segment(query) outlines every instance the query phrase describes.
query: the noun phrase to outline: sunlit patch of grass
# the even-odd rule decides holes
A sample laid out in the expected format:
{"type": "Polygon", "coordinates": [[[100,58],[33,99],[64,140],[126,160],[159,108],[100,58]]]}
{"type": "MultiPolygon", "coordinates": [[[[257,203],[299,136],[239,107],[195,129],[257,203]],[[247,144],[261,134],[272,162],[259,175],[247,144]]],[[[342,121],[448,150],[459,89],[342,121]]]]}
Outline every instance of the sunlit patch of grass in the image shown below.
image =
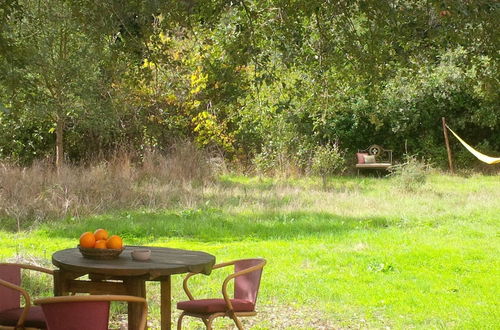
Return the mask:
{"type": "MultiPolygon", "coordinates": [[[[352,328],[493,328],[500,323],[500,271],[498,229],[500,217],[500,181],[498,177],[481,176],[466,178],[431,175],[424,186],[412,192],[401,191],[392,185],[392,179],[362,178],[331,178],[327,189],[322,189],[320,180],[308,178],[283,181],[270,179],[225,176],[221,179],[223,183],[204,188],[193,207],[178,206],[164,210],[148,210],[122,211],[86,218],[70,218],[49,222],[30,231],[15,233],[0,230],[0,259],[4,260],[15,255],[32,255],[48,260],[54,251],[75,246],[80,232],[103,227],[124,237],[126,244],[161,246],[205,251],[214,254],[219,262],[248,257],[263,257],[267,259],[258,306],[264,312],[246,323],[257,329],[293,328],[312,329],[339,327],[352,328]],[[278,317],[280,308],[289,312],[284,316],[278,317]]],[[[216,271],[210,276],[198,275],[191,280],[195,297],[219,296],[224,272],[216,271]]],[[[159,288],[157,283],[148,283],[152,329],[159,320],[159,288]]],[[[182,289],[182,276],[173,276],[173,303],[186,299],[182,289]]],[[[201,324],[187,320],[188,328],[197,329],[201,324]]],[[[218,327],[230,326],[230,322],[218,321],[218,327]]],[[[35,280],[28,287],[40,286],[35,280]]]]}

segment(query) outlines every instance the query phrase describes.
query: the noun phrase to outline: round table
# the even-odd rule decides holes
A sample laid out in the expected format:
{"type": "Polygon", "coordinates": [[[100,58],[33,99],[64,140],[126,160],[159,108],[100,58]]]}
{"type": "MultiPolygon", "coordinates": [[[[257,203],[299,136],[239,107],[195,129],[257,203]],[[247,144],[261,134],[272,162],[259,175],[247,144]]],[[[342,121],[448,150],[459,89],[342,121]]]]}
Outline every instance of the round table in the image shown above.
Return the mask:
{"type": "MultiPolygon", "coordinates": [[[[97,260],[84,258],[77,248],[67,249],[55,252],[52,257],[52,263],[59,269],[54,272],[54,295],[58,296],[73,293],[112,294],[122,294],[146,297],[145,281],[159,281],[161,293],[161,329],[171,329],[171,286],[170,275],[191,272],[209,275],[215,262],[214,256],[204,252],[158,247],[127,246],[118,258],[110,260],[97,260]],[[147,248],[151,250],[151,259],[144,261],[136,261],[131,258],[131,251],[137,248],[147,248]],[[84,275],[89,275],[89,280],[77,280],[84,275]]],[[[128,311],[129,329],[137,329],[141,311],[140,304],[129,303],[128,311]]]]}

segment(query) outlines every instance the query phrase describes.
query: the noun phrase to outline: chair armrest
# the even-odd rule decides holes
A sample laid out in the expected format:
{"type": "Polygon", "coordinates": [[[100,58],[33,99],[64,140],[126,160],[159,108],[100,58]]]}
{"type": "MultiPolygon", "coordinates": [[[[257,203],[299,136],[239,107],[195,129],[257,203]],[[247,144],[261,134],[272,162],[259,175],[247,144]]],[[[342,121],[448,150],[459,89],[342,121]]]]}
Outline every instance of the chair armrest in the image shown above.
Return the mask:
{"type": "Polygon", "coordinates": [[[17,264],[20,268],[30,270],[41,272],[46,274],[53,275],[53,270],[52,270],[45,268],[31,265],[23,264],[17,264]]]}
{"type": "Polygon", "coordinates": [[[188,273],[188,275],[184,278],[183,283],[183,289],[187,296],[188,296],[189,300],[194,300],[194,297],[190,291],[187,284],[190,277],[191,277],[197,274],[198,273],[188,273]]]}
{"type": "Polygon", "coordinates": [[[31,306],[31,301],[28,293],[22,288],[9,282],[0,279],[0,285],[17,291],[21,293],[21,294],[24,298],[25,302],[25,307],[24,305],[23,311],[20,316],[17,323],[16,328],[18,327],[22,328],[24,324],[24,322],[29,312],[29,310],[31,306]]]}
{"type": "Polygon", "coordinates": [[[23,269],[32,270],[44,273],[51,275],[53,275],[53,270],[48,269],[41,267],[31,265],[27,264],[15,263],[0,263],[0,265],[8,265],[15,266],[19,267],[23,269]]]}
{"type": "Polygon", "coordinates": [[[222,288],[222,293],[225,301],[229,311],[233,310],[232,304],[230,300],[230,298],[227,292],[227,286],[229,282],[235,278],[249,273],[263,268],[266,264],[266,260],[262,258],[262,262],[259,264],[248,268],[238,272],[236,272],[227,276],[223,283],[222,288]]]}
{"type": "Polygon", "coordinates": [[[212,269],[216,269],[226,267],[232,265],[233,265],[238,261],[236,260],[232,261],[231,261],[223,263],[218,264],[213,266],[212,269]]]}
{"type": "MultiPolygon", "coordinates": [[[[194,297],[190,291],[187,284],[189,279],[190,278],[195,275],[200,274],[198,273],[188,273],[184,279],[183,282],[183,288],[185,292],[189,299],[190,300],[194,300],[194,297]]],[[[231,262],[222,263],[215,265],[212,268],[212,270],[228,266],[233,265],[234,265],[236,261],[229,261],[231,262]]]]}

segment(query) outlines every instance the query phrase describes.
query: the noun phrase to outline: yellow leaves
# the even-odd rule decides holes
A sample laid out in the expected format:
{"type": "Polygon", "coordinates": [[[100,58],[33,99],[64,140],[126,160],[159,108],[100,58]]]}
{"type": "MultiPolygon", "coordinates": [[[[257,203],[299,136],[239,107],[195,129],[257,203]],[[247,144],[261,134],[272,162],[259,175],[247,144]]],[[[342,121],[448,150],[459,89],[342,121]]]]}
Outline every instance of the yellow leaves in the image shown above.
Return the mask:
{"type": "Polygon", "coordinates": [[[193,94],[197,94],[202,90],[206,88],[208,79],[208,74],[203,74],[201,66],[197,66],[196,70],[191,74],[190,80],[191,84],[191,88],[190,93],[193,94]]]}
{"type": "Polygon", "coordinates": [[[192,121],[195,125],[194,131],[199,135],[196,138],[197,143],[203,146],[209,145],[211,143],[218,145],[224,148],[225,151],[234,152],[234,134],[228,133],[226,123],[218,123],[216,116],[206,111],[202,111],[195,116],[192,121]]]}
{"type": "Polygon", "coordinates": [[[202,132],[203,130],[207,130],[211,131],[215,130],[216,126],[215,121],[215,116],[211,114],[206,111],[202,111],[196,116],[192,119],[193,123],[197,124],[196,125],[194,129],[195,132],[202,132]]]}
{"type": "Polygon", "coordinates": [[[171,55],[173,59],[173,60],[178,61],[181,57],[182,53],[181,55],[181,52],[177,51],[173,51],[172,55],[171,55]]]}
{"type": "Polygon", "coordinates": [[[195,101],[190,102],[190,106],[192,110],[193,109],[198,108],[201,104],[202,103],[198,100],[193,100],[195,101]]]}
{"type": "Polygon", "coordinates": [[[161,43],[164,44],[165,44],[171,41],[171,38],[167,36],[162,32],[160,32],[159,37],[161,43]]]}
{"type": "Polygon", "coordinates": [[[155,90],[153,85],[148,84],[144,79],[140,81],[140,82],[136,87],[135,89],[137,94],[139,95],[146,96],[153,95],[155,94],[155,90]]]}
{"type": "Polygon", "coordinates": [[[155,17],[160,23],[163,22],[164,18],[163,14],[160,13],[159,15],[155,16],[155,17]]]}
{"type": "Polygon", "coordinates": [[[241,65],[234,68],[235,72],[241,72],[250,71],[251,69],[251,68],[245,65],[241,65]]]}
{"type": "Polygon", "coordinates": [[[165,97],[165,99],[166,103],[170,105],[172,105],[176,104],[177,98],[175,94],[170,94],[165,97]]]}
{"type": "Polygon", "coordinates": [[[143,63],[142,68],[146,68],[153,69],[157,66],[156,65],[155,63],[148,60],[149,59],[144,59],[143,63]]]}

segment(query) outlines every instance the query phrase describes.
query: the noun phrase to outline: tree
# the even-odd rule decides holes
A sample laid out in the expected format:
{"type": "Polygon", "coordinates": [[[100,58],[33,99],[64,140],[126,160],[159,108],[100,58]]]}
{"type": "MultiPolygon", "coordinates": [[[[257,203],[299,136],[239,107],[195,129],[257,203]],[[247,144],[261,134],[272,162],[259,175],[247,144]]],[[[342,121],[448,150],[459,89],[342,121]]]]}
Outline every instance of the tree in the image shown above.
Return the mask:
{"type": "MultiPolygon", "coordinates": [[[[70,151],[69,159],[80,160],[95,152],[105,152],[124,144],[136,150],[151,148],[165,149],[176,137],[192,139],[201,147],[222,149],[228,158],[247,161],[260,154],[267,165],[272,158],[284,164],[295,162],[304,169],[318,146],[337,140],[343,149],[356,149],[372,140],[387,141],[400,149],[404,139],[411,146],[420,144],[419,132],[427,132],[425,136],[438,136],[433,124],[434,114],[452,111],[461,127],[468,128],[476,141],[496,147],[496,136],[476,133],[486,126],[492,130],[498,126],[497,116],[500,63],[497,55],[499,34],[496,24],[500,6],[492,1],[419,1],[402,0],[398,2],[322,0],[300,1],[278,0],[205,1],[79,0],[8,0],[0,4],[0,99],[1,153],[9,155],[28,147],[38,150],[56,144],[57,165],[62,163],[63,147],[70,151]],[[460,52],[460,63],[443,72],[444,58],[455,52],[460,52]],[[398,93],[400,87],[424,93],[407,102],[398,93]],[[50,130],[56,134],[55,143],[44,135],[50,130]],[[448,83],[456,74],[462,74],[463,80],[448,83]],[[440,92],[451,93],[441,102],[440,92]]],[[[433,147],[438,140],[426,140],[433,147]]]]}
{"type": "Polygon", "coordinates": [[[9,36],[20,57],[6,62],[12,67],[8,72],[6,81],[10,82],[5,87],[11,90],[9,100],[13,111],[23,112],[25,117],[39,118],[41,123],[48,119],[52,127],[45,127],[48,131],[55,132],[56,166],[59,170],[64,160],[64,134],[70,125],[75,125],[80,118],[95,110],[94,106],[103,96],[101,88],[101,67],[104,48],[102,44],[96,44],[86,33],[85,29],[75,18],[70,8],[64,2],[57,0],[41,1],[25,0],[20,2],[22,9],[22,15],[11,18],[9,36]]]}

